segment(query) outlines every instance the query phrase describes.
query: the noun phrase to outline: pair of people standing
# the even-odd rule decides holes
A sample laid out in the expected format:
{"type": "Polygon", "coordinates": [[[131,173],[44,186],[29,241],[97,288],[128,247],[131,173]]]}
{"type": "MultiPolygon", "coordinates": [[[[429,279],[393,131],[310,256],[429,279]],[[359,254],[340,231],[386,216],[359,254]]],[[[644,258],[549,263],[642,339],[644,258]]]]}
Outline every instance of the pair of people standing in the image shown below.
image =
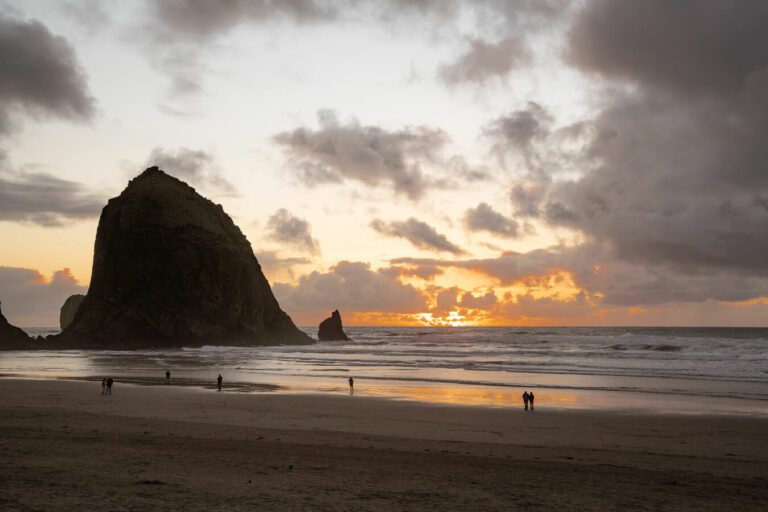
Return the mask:
{"type": "Polygon", "coordinates": [[[534,409],[534,393],[532,392],[525,391],[522,396],[524,404],[525,410],[529,410],[529,404],[530,406],[530,410],[533,411],[534,409]]]}
{"type": "Polygon", "coordinates": [[[105,395],[111,395],[112,387],[114,381],[111,377],[110,378],[106,378],[102,379],[102,394],[105,395]]]}

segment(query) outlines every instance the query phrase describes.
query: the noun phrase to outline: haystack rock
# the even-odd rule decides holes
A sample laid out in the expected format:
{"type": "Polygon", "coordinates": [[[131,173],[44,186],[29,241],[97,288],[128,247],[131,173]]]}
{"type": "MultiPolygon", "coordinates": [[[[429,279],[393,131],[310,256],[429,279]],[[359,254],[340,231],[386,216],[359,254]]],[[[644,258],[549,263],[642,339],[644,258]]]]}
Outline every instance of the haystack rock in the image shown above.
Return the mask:
{"type": "Polygon", "coordinates": [[[334,310],[329,318],[322,321],[319,326],[318,337],[320,341],[340,341],[349,340],[342,327],[342,322],[340,314],[338,310],[334,310]]]}
{"type": "Polygon", "coordinates": [[[60,327],[62,331],[66,329],[74,319],[75,315],[85,296],[80,294],[76,294],[67,298],[60,311],[60,327]]]}
{"type": "Polygon", "coordinates": [[[221,345],[305,344],[313,341],[298,329],[276,300],[247,239],[220,206],[199,195],[193,188],[152,166],[131,181],[119,196],[110,200],[102,212],[97,231],[90,287],[71,324],[59,335],[48,338],[48,345],[118,349],[128,348],[221,345]]]}
{"type": "Polygon", "coordinates": [[[4,316],[0,307],[0,350],[10,350],[31,348],[31,339],[23,330],[10,324],[4,316]]]}

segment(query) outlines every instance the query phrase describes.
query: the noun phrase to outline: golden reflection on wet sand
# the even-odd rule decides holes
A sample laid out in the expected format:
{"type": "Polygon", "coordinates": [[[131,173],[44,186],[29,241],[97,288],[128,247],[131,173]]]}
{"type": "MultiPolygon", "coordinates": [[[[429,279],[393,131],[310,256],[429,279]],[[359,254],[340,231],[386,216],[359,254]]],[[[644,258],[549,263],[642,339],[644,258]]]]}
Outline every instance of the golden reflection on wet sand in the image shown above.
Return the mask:
{"type": "MultiPolygon", "coordinates": [[[[522,396],[523,389],[517,390],[489,389],[462,387],[440,386],[394,386],[388,387],[366,386],[356,389],[356,394],[368,396],[396,398],[424,402],[458,405],[472,405],[500,407],[523,407],[522,396]]],[[[530,389],[535,393],[537,405],[562,406],[578,406],[584,402],[584,398],[572,393],[555,391],[530,389]]]]}

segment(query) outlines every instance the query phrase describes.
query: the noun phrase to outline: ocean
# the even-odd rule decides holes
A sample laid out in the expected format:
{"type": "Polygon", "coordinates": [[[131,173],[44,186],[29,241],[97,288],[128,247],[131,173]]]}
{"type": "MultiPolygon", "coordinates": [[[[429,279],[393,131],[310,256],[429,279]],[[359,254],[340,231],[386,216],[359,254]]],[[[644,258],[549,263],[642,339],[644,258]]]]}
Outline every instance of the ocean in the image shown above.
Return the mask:
{"type": "MultiPolygon", "coordinates": [[[[219,373],[224,377],[225,390],[243,392],[307,393],[349,393],[347,379],[354,378],[356,395],[469,406],[520,407],[523,390],[535,392],[537,408],[601,409],[679,413],[768,415],[768,328],[578,328],[524,327],[496,328],[455,327],[441,328],[352,327],[345,329],[353,342],[322,342],[311,346],[239,347],[212,346],[169,350],[0,352],[0,374],[4,377],[91,379],[113,376],[117,383],[165,385],[165,370],[172,371],[171,384],[192,386],[201,389],[212,388],[219,373]]],[[[49,334],[56,330],[29,328],[30,335],[49,334]]],[[[304,330],[311,335],[317,335],[314,328],[304,330]]]]}

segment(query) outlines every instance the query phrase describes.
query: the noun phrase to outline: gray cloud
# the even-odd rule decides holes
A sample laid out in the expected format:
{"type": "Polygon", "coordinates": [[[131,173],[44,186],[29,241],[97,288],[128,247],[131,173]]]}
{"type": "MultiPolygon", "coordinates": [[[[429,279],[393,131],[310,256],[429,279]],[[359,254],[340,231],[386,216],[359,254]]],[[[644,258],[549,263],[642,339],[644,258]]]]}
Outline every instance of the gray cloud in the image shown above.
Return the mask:
{"type": "Polygon", "coordinates": [[[55,272],[49,281],[38,270],[23,268],[5,267],[0,266],[0,297],[3,312],[12,324],[23,326],[59,326],[59,310],[68,296],[75,294],[85,294],[88,288],[79,284],[68,268],[63,269],[55,272]]]}
{"type": "Polygon", "coordinates": [[[467,229],[471,231],[486,231],[495,235],[507,238],[513,238],[519,235],[519,225],[514,219],[510,219],[497,212],[490,206],[486,203],[480,203],[477,207],[469,209],[465,212],[464,219],[464,223],[467,229]]]}
{"type": "Polygon", "coordinates": [[[90,119],[95,112],[94,101],[89,92],[86,77],[76,57],[75,51],[64,38],[54,35],[41,22],[17,20],[0,15],[0,61],[4,70],[0,74],[0,134],[12,131],[15,117],[21,113],[39,119],[53,117],[81,121],[90,119]]]}
{"type": "Polygon", "coordinates": [[[719,94],[733,92],[743,88],[751,76],[764,72],[768,56],[768,34],[765,30],[765,22],[768,17],[768,4],[760,0],[744,0],[734,4],[709,0],[693,0],[682,3],[672,3],[662,0],[633,0],[618,2],[607,0],[592,0],[579,14],[571,30],[570,41],[566,54],[571,63],[584,70],[596,72],[610,78],[619,78],[676,91],[686,95],[698,92],[719,94]]]}
{"type": "Polygon", "coordinates": [[[207,1],[202,0],[149,0],[148,23],[143,28],[150,36],[145,44],[156,68],[171,77],[173,94],[190,94],[201,90],[200,76],[205,70],[204,56],[208,47],[237,28],[245,25],[256,26],[278,23],[304,24],[335,23],[366,25],[389,30],[401,30],[405,27],[432,34],[448,34],[453,37],[468,29],[471,33],[489,35],[500,43],[481,43],[463,59],[448,67],[456,70],[447,72],[449,78],[476,80],[485,75],[502,72],[509,65],[509,57],[501,54],[506,50],[516,50],[519,60],[524,60],[525,51],[513,48],[512,34],[518,37],[531,31],[551,27],[555,20],[563,18],[569,4],[564,0],[379,0],[365,2],[355,2],[351,0],[290,0],[286,1],[248,0],[207,1]],[[471,27],[466,27],[462,21],[471,21],[471,27]]]}
{"type": "Polygon", "coordinates": [[[450,85],[469,83],[482,84],[493,78],[505,78],[513,69],[530,64],[532,57],[530,50],[519,37],[512,36],[495,43],[490,43],[482,39],[472,39],[468,42],[470,46],[467,52],[457,58],[454,62],[440,66],[438,70],[438,74],[442,81],[450,85]]]}
{"type": "Polygon", "coordinates": [[[201,77],[206,69],[204,57],[209,44],[240,26],[248,24],[255,25],[283,21],[297,23],[335,20],[338,8],[331,2],[308,0],[271,1],[267,0],[228,0],[218,1],[196,0],[149,0],[148,24],[144,29],[150,37],[142,42],[155,68],[171,78],[171,97],[199,93],[203,88],[201,77]]]}
{"type": "Polygon", "coordinates": [[[370,227],[379,233],[388,236],[398,238],[402,238],[408,241],[417,248],[440,252],[447,252],[458,255],[465,253],[462,249],[448,240],[444,235],[439,233],[432,227],[424,222],[414,218],[410,218],[404,221],[395,221],[387,223],[379,219],[375,219],[370,223],[370,227]]]}
{"type": "Polygon", "coordinates": [[[459,301],[459,305],[466,308],[487,310],[494,306],[497,302],[497,297],[493,291],[489,291],[484,294],[479,296],[475,296],[469,292],[464,293],[459,301]]]}
{"type": "Polygon", "coordinates": [[[305,220],[297,217],[285,209],[280,208],[268,220],[266,226],[268,239],[291,246],[305,252],[315,255],[319,254],[320,250],[318,241],[312,237],[310,224],[305,220]]]}
{"type": "Polygon", "coordinates": [[[282,307],[292,315],[314,316],[327,315],[329,309],[338,308],[343,311],[358,312],[412,313],[425,311],[425,299],[417,289],[410,285],[404,285],[396,277],[382,271],[372,271],[367,263],[342,261],[325,273],[316,271],[301,277],[296,285],[277,283],[273,286],[273,290],[282,307]]]}
{"type": "Polygon", "coordinates": [[[390,131],[374,126],[362,126],[355,120],[343,125],[332,111],[323,110],[318,113],[320,129],[301,128],[277,134],[273,139],[283,146],[297,175],[306,185],[347,180],[357,181],[369,186],[388,184],[397,193],[403,194],[412,199],[417,199],[435,182],[422,172],[422,164],[431,162],[436,163],[440,152],[447,142],[447,136],[442,130],[426,127],[411,127],[396,131],[390,131]]]}
{"type": "Polygon", "coordinates": [[[61,179],[45,173],[18,171],[11,169],[4,160],[4,156],[0,153],[0,220],[35,223],[47,227],[64,225],[65,221],[97,217],[106,201],[103,197],[90,191],[80,183],[61,179]]]}
{"type": "MultiPolygon", "coordinates": [[[[598,242],[609,244],[618,259],[640,265],[672,282],[686,281],[693,291],[705,289],[700,276],[709,275],[714,290],[723,274],[737,280],[746,276],[767,276],[768,240],[764,235],[768,214],[762,199],[768,196],[768,146],[768,36],[761,22],[768,12],[765,2],[742,2],[737,9],[719,2],[691,1],[684,7],[657,1],[614,2],[599,0],[585,4],[570,33],[568,57],[573,65],[604,78],[632,83],[632,91],[606,94],[606,106],[589,125],[590,142],[583,153],[592,161],[580,178],[551,183],[542,210],[549,222],[579,230],[598,242]]],[[[768,290],[747,286],[752,293],[765,294],[768,290]]]]}
{"type": "Polygon", "coordinates": [[[335,19],[339,13],[333,3],[313,0],[291,0],[274,2],[269,0],[233,0],[219,1],[197,0],[151,0],[149,3],[154,17],[164,30],[173,32],[178,36],[190,38],[194,40],[210,39],[228,32],[240,24],[249,23],[262,23],[281,19],[296,22],[306,22],[335,19]]]}
{"type": "Polygon", "coordinates": [[[145,165],[158,167],[170,174],[194,185],[212,189],[225,194],[234,195],[236,191],[234,186],[224,178],[220,170],[215,166],[213,155],[201,150],[194,150],[181,147],[174,152],[161,147],[156,147],[152,151],[145,165]]]}

